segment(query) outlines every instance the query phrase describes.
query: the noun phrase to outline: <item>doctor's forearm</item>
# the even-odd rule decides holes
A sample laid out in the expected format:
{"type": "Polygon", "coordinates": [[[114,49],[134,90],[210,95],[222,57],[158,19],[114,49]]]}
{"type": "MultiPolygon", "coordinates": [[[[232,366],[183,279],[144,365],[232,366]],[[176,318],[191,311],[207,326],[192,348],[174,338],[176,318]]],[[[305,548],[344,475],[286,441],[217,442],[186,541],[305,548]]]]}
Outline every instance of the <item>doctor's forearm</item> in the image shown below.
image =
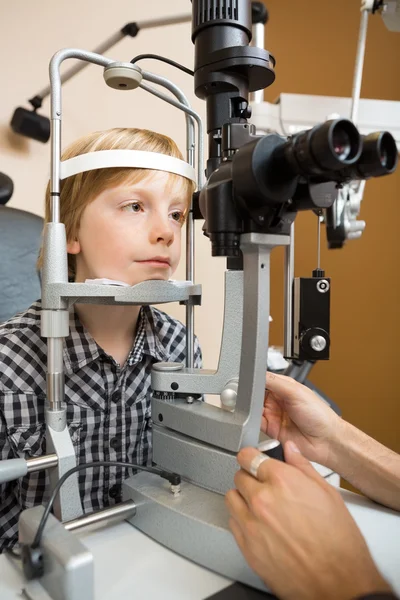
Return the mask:
{"type": "Polygon", "coordinates": [[[330,462],[327,466],[331,468],[347,481],[371,499],[390,508],[400,511],[400,456],[384,446],[346,421],[342,421],[338,433],[332,443],[332,448],[330,462]]]}

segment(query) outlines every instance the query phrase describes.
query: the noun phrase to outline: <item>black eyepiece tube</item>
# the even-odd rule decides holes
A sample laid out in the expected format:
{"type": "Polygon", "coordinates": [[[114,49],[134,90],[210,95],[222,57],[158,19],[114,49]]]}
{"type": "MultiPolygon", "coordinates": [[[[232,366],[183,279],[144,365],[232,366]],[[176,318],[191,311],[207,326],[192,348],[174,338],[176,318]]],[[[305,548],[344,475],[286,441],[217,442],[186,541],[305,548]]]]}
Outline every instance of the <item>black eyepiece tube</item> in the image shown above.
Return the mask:
{"type": "Polygon", "coordinates": [[[339,170],[356,162],[361,155],[361,139],[357,129],[351,121],[344,119],[337,119],[326,122],[311,129],[297,134],[288,140],[283,149],[283,154],[293,174],[307,176],[326,176],[329,172],[339,170]]]}
{"type": "Polygon", "coordinates": [[[331,173],[354,164],[361,155],[362,144],[359,132],[351,121],[344,119],[336,119],[318,125],[311,129],[299,133],[290,138],[280,147],[275,150],[273,160],[274,166],[273,170],[276,181],[281,181],[289,177],[300,175],[306,177],[314,177],[324,180],[328,180],[331,173]]]}
{"type": "Polygon", "coordinates": [[[398,162],[398,153],[395,138],[388,132],[375,132],[361,138],[362,148],[361,154],[356,163],[339,170],[331,173],[331,179],[337,182],[341,183],[352,180],[368,179],[374,177],[379,177],[393,173],[396,169],[398,162]]]}
{"type": "Polygon", "coordinates": [[[345,166],[354,164],[360,156],[361,152],[361,142],[360,135],[354,124],[350,121],[346,119],[336,119],[324,123],[312,129],[310,133],[310,148],[315,160],[318,162],[323,169],[337,170],[345,166]]]}
{"type": "Polygon", "coordinates": [[[374,132],[364,137],[362,151],[356,167],[359,174],[362,178],[378,177],[393,173],[397,167],[398,161],[398,153],[395,138],[388,132],[374,132]]]}

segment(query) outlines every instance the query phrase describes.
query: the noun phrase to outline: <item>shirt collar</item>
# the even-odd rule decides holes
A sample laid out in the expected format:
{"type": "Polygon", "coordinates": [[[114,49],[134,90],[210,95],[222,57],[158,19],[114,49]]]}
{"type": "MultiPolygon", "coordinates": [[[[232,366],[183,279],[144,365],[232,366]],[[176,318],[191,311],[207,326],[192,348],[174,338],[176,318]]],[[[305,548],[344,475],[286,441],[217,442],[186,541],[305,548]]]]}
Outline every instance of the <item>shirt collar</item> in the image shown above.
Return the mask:
{"type": "MultiPolygon", "coordinates": [[[[63,348],[65,372],[71,374],[80,369],[97,360],[100,356],[108,357],[104,350],[100,347],[80,321],[78,315],[73,306],[70,309],[69,319],[70,335],[64,339],[64,350],[63,348]]],[[[142,306],[139,313],[136,337],[129,355],[127,361],[130,366],[141,361],[144,355],[148,355],[153,357],[160,362],[167,360],[166,350],[161,341],[156,325],[152,308],[149,306],[142,306]]]]}
{"type": "Polygon", "coordinates": [[[128,359],[129,363],[139,362],[142,358],[143,354],[151,356],[162,362],[168,360],[168,356],[161,336],[157,326],[153,310],[151,306],[142,306],[139,317],[140,319],[134,346],[133,351],[128,359]],[[136,356],[136,347],[141,348],[141,354],[136,356]]]}

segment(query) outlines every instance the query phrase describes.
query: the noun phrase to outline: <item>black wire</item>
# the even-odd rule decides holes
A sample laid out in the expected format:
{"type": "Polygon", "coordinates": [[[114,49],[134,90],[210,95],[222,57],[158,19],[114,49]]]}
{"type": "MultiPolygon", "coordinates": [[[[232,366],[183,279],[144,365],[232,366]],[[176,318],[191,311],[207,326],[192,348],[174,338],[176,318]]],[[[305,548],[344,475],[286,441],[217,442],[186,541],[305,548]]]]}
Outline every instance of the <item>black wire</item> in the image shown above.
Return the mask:
{"type": "Polygon", "coordinates": [[[181,64],[160,55],[152,54],[140,54],[132,59],[130,62],[134,64],[140,60],[145,59],[153,59],[161,61],[171,65],[175,67],[192,76],[194,76],[194,72],[181,64]]]}
{"type": "Polygon", "coordinates": [[[54,502],[61,487],[68,477],[74,473],[85,469],[94,467],[107,466],[127,467],[156,474],[168,480],[175,485],[180,483],[180,477],[176,474],[156,468],[144,466],[133,463],[113,461],[97,461],[76,466],[65,473],[57,483],[46,506],[34,538],[31,548],[35,548],[39,547],[46,523],[54,502]]]}

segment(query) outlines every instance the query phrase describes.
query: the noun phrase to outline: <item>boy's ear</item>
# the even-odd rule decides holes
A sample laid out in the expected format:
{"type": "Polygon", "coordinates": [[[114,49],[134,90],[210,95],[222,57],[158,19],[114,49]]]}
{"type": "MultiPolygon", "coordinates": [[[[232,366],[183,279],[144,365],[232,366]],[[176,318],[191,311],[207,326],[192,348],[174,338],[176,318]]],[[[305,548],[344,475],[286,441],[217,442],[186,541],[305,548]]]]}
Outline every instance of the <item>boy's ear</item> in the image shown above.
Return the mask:
{"type": "Polygon", "coordinates": [[[78,240],[76,239],[67,243],[67,253],[72,254],[79,254],[80,250],[80,244],[78,240]]]}

